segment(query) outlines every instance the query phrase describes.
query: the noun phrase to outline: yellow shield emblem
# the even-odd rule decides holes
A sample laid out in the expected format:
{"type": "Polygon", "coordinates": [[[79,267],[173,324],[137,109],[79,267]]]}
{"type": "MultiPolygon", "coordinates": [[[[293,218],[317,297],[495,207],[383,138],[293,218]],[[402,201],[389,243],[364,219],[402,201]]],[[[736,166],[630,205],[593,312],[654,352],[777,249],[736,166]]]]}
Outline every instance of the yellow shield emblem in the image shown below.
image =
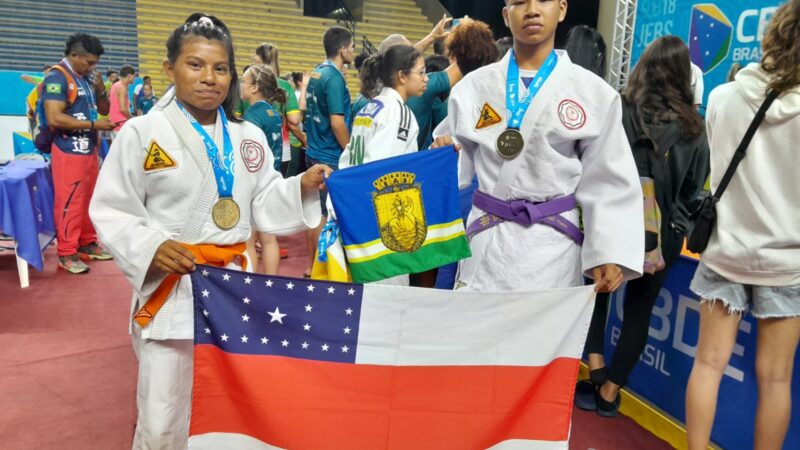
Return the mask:
{"type": "Polygon", "coordinates": [[[414,183],[415,174],[407,172],[394,172],[377,179],[373,184],[377,191],[372,193],[374,207],[382,243],[389,249],[397,252],[408,253],[418,250],[425,241],[427,234],[427,227],[420,183],[414,183]]]}

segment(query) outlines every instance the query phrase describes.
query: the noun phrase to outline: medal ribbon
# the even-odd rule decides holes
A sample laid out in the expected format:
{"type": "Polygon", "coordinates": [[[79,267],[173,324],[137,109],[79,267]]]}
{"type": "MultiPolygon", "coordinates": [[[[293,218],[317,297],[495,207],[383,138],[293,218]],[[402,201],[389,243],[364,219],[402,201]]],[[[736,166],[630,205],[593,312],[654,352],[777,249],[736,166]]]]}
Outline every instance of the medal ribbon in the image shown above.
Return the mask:
{"type": "Polygon", "coordinates": [[[508,128],[519,130],[523,119],[533,99],[538,93],[545,82],[553,72],[558,60],[555,50],[550,53],[540,69],[531,83],[529,87],[529,94],[524,98],[520,100],[519,95],[521,87],[520,82],[519,67],[516,61],[514,50],[512,48],[510,58],[507,74],[507,108],[510,114],[508,122],[508,128]]]}
{"type": "Polygon", "coordinates": [[[218,114],[220,115],[223,127],[224,153],[220,159],[218,146],[193,116],[187,112],[180,102],[176,102],[180,109],[186,116],[202,139],[213,168],[220,198],[228,197],[232,197],[232,191],[234,179],[233,168],[234,170],[234,161],[233,150],[228,127],[228,122],[224,111],[221,106],[218,109],[218,114]]]}
{"type": "Polygon", "coordinates": [[[71,73],[76,82],[84,91],[89,103],[89,120],[94,121],[98,121],[98,115],[96,102],[95,100],[93,86],[85,80],[83,76],[78,76],[66,57],[62,61],[67,68],[71,73]]]}

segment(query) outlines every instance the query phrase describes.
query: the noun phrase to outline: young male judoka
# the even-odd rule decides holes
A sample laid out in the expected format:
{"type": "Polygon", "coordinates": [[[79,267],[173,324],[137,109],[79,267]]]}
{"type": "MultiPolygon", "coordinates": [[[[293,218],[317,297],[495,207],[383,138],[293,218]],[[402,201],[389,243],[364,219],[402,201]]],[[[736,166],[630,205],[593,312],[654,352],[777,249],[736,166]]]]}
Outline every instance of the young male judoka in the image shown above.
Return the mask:
{"type": "Polygon", "coordinates": [[[504,291],[582,286],[584,274],[595,279],[598,291],[615,291],[624,280],[640,276],[643,268],[644,238],[642,194],[635,164],[621,122],[621,102],[618,94],[599,77],[571,63],[566,52],[553,50],[556,28],[566,15],[567,0],[507,0],[502,14],[513,35],[515,47],[499,62],[474,71],[453,89],[449,102],[449,117],[436,129],[434,148],[455,143],[461,150],[461,182],[467,186],[476,174],[480,183],[467,224],[473,256],[460,264],[456,287],[476,291],[504,291]],[[579,229],[579,205],[582,212],[583,232],[579,229]]]}

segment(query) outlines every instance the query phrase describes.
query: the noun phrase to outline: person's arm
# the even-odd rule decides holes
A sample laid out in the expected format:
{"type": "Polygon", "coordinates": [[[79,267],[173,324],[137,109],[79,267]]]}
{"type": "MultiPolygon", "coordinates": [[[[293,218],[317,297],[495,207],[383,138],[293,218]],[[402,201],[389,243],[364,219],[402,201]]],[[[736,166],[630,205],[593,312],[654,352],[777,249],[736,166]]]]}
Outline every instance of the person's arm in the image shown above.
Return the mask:
{"type": "Polygon", "coordinates": [[[89,120],[79,120],[71,115],[65,113],[67,106],[65,102],[54,100],[45,100],[45,112],[48,125],[54,128],[64,130],[113,130],[116,126],[116,124],[107,119],[99,119],[93,122],[89,120]]]}
{"type": "Polygon", "coordinates": [[[301,119],[302,114],[298,111],[287,115],[286,119],[287,121],[287,126],[290,132],[299,140],[302,147],[307,147],[307,139],[305,134],[302,130],[300,125],[301,119]]]}
{"type": "Polygon", "coordinates": [[[436,41],[440,39],[445,38],[449,35],[450,31],[446,29],[447,25],[452,22],[453,18],[448,18],[443,14],[443,18],[438,22],[427,36],[420,41],[413,45],[421,54],[436,41]]]}
{"type": "Polygon", "coordinates": [[[349,142],[350,140],[350,133],[347,125],[345,119],[344,115],[334,114],[330,116],[331,128],[338,143],[340,147],[344,150],[349,142]]]}
{"type": "Polygon", "coordinates": [[[449,85],[448,89],[450,89],[458,83],[463,77],[463,75],[457,64],[453,63],[445,71],[447,75],[449,81],[449,85]]]}
{"type": "Polygon", "coordinates": [[[104,84],[102,80],[102,77],[99,73],[95,72],[93,74],[93,84],[95,95],[97,110],[100,115],[108,115],[110,107],[110,104],[107,91],[104,84]]]}
{"type": "Polygon", "coordinates": [[[307,90],[310,79],[310,74],[306,72],[303,75],[303,77],[300,88],[301,86],[299,101],[299,109],[303,112],[307,111],[306,96],[307,90]]]}
{"type": "Polygon", "coordinates": [[[129,119],[131,118],[129,103],[128,92],[127,87],[123,88],[125,89],[119,88],[117,89],[116,94],[122,115],[129,119]]]}

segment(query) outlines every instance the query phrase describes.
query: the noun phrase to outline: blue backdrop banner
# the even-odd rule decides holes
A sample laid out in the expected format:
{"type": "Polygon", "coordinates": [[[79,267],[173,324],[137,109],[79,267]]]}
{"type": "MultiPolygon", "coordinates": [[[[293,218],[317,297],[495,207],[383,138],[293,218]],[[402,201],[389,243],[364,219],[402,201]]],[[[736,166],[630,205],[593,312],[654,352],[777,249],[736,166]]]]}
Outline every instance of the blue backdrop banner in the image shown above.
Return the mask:
{"type": "Polygon", "coordinates": [[[731,65],[735,62],[745,65],[750,62],[758,62],[761,57],[761,41],[767,26],[776,9],[784,2],[779,0],[719,0],[706,2],[687,0],[650,0],[638,2],[634,36],[632,64],[637,62],[647,45],[659,37],[672,34],[681,37],[689,45],[692,61],[703,70],[705,88],[703,105],[707,103],[708,95],[713,88],[726,81],[726,76],[731,65]]]}
{"type": "MultiPolygon", "coordinates": [[[[697,266],[697,261],[682,256],[673,266],[654,308],[651,318],[648,343],[628,381],[628,388],[685,424],[685,390],[694,360],[698,337],[700,304],[697,298],[688,288],[697,266]]],[[[757,329],[756,322],[751,316],[745,315],[740,323],[739,332],[732,356],[721,382],[716,416],[711,440],[727,450],[753,449],[754,422],[757,403],[757,388],[755,376],[755,362],[757,329]]],[[[621,331],[623,313],[622,300],[625,290],[620,290],[612,297],[605,339],[606,359],[610,361],[621,331]]],[[[800,354],[794,363],[793,396],[793,413],[787,437],[783,449],[800,449],[800,354]]]]}

